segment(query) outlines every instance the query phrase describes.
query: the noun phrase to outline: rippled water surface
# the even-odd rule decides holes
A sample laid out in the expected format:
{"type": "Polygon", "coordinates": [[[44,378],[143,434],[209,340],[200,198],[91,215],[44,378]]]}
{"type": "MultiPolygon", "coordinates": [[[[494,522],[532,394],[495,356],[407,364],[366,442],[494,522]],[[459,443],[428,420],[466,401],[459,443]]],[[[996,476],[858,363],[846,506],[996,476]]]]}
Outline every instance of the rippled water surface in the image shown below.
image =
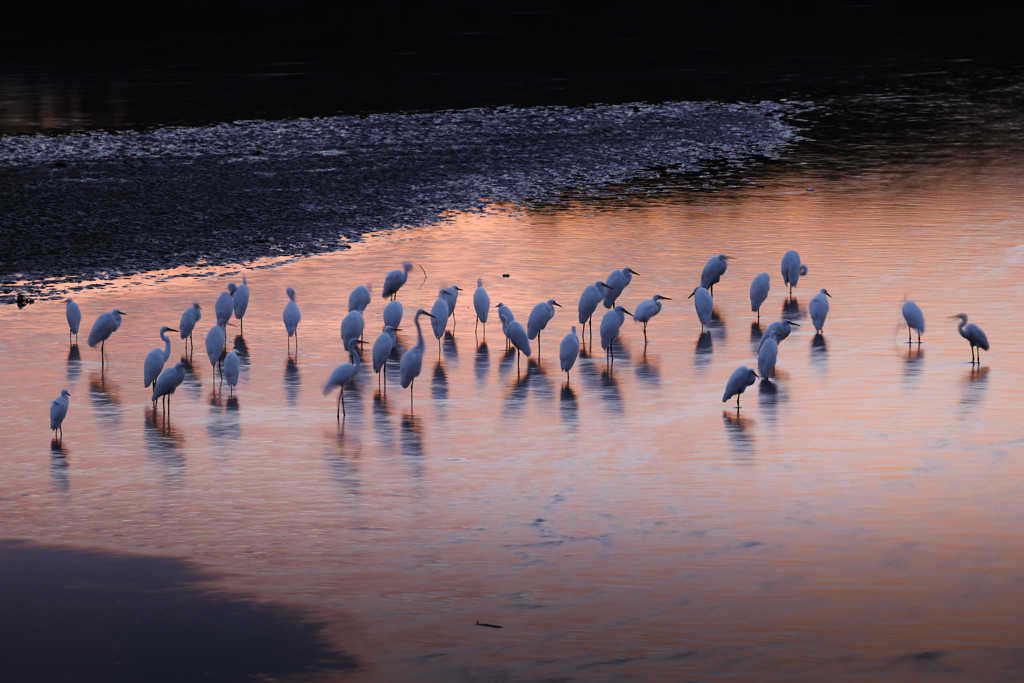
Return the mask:
{"type": "MultiPolygon", "coordinates": [[[[1024,190],[1017,153],[944,156],[932,164],[890,164],[842,175],[825,165],[782,164],[752,172],[741,187],[594,203],[583,200],[550,210],[455,216],[445,225],[376,235],[346,252],[311,257],[279,268],[177,271],[127,279],[112,288],[75,293],[86,320],[80,343],[69,348],[63,303],[0,307],[0,440],[0,513],[5,537],[192,559],[237,590],[296,606],[328,624],[330,642],[356,657],[366,679],[618,680],[627,677],[731,680],[1010,680],[1021,675],[1022,479],[1020,272],[1024,264],[1024,190]],[[397,353],[383,391],[367,365],[346,393],[347,418],[335,420],[335,398],[320,393],[330,371],[345,359],[338,332],[351,288],[369,282],[376,297],[366,313],[368,343],[381,329],[383,275],[406,258],[424,266],[399,293],[407,314],[398,337],[402,350],[415,343],[414,308],[430,308],[441,285],[465,288],[441,345],[429,334],[414,399],[397,385],[397,353]],[[630,310],[655,292],[672,298],[649,326],[646,347],[640,326],[627,319],[612,367],[588,346],[568,381],[557,367],[557,343],[574,322],[581,289],[624,265],[639,272],[620,300],[630,310]],[[142,386],[142,359],[193,300],[205,307],[186,381],[174,396],[169,419],[154,411],[142,386]],[[217,294],[245,273],[252,293],[243,333],[228,328],[244,360],[236,396],[218,390],[203,345],[217,294]],[[528,361],[507,352],[497,318],[475,333],[471,300],[477,277],[524,322],[534,304],[553,296],[562,305],[528,361]],[[721,400],[726,379],[739,364],[754,365],[760,330],[782,316],[805,324],[782,343],[776,377],[746,390],[740,411],[721,400]],[[708,258],[721,252],[735,257],[715,291],[715,319],[704,336],[688,296],[708,258]],[[129,313],[109,342],[106,365],[84,339],[95,316],[116,306],[129,313]],[[993,346],[975,367],[949,316],[964,312],[985,330],[993,346]],[[287,285],[295,287],[302,314],[298,352],[288,353],[281,317],[287,285]],[[907,345],[899,309],[904,293],[921,305],[928,325],[922,344],[907,345]],[[72,394],[62,445],[50,443],[47,403],[64,388],[72,394]],[[810,267],[789,302],[780,279],[779,260],[792,247],[810,267]],[[823,337],[814,336],[806,310],[811,296],[824,286],[833,296],[823,337]],[[758,326],[747,299],[751,278],[766,270],[773,285],[758,326]]],[[[175,337],[172,362],[182,357],[183,344],[175,337]]]]}

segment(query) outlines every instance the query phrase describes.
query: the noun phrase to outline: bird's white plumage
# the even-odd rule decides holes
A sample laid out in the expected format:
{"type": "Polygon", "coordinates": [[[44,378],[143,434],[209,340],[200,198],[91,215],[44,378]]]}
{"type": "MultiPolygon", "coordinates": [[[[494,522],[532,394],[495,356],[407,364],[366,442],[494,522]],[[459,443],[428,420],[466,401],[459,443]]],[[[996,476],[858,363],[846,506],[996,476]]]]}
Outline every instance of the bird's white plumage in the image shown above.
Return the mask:
{"type": "Polygon", "coordinates": [[[432,317],[431,321],[431,325],[434,336],[439,339],[443,336],[446,326],[448,317],[450,313],[450,309],[444,297],[440,296],[434,303],[430,312],[432,317]]]}
{"type": "Polygon", "coordinates": [[[808,311],[816,331],[820,333],[822,329],[829,311],[828,292],[823,287],[819,293],[812,298],[808,307],[808,311]]]}
{"type": "Polygon", "coordinates": [[[335,387],[342,387],[353,379],[358,373],[360,366],[360,359],[357,349],[358,343],[358,339],[352,339],[349,343],[348,350],[350,357],[350,362],[342,364],[336,367],[329,377],[327,382],[323,390],[323,394],[326,395],[335,387]]]}
{"type": "Polygon", "coordinates": [[[66,318],[69,325],[70,332],[77,336],[79,330],[82,317],[79,305],[70,298],[66,302],[66,318]]]}
{"type": "Polygon", "coordinates": [[[217,320],[226,322],[230,320],[233,314],[234,308],[234,301],[230,292],[221,292],[215,303],[215,313],[217,320]]]}
{"type": "Polygon", "coordinates": [[[97,319],[91,329],[88,340],[88,346],[93,347],[103,342],[115,331],[121,326],[121,316],[124,315],[118,308],[112,311],[103,313],[97,319]]]}
{"type": "Polygon", "coordinates": [[[217,324],[209,330],[205,340],[205,345],[209,360],[215,369],[218,364],[223,352],[226,339],[226,321],[222,320],[218,320],[217,324]]]}
{"type": "Polygon", "coordinates": [[[482,278],[478,278],[477,285],[473,298],[474,308],[479,322],[486,324],[489,315],[490,303],[489,295],[482,285],[482,278]]]}
{"type": "Polygon", "coordinates": [[[603,305],[609,309],[613,308],[617,299],[622,293],[624,289],[631,281],[632,275],[638,275],[640,274],[628,267],[614,271],[604,281],[606,287],[603,297],[603,305]]]}
{"type": "Polygon", "coordinates": [[[603,317],[600,326],[601,345],[603,349],[608,349],[613,345],[615,340],[618,336],[626,315],[630,313],[620,305],[616,305],[614,308],[606,312],[603,317]]]}
{"type": "Polygon", "coordinates": [[[152,349],[148,354],[144,362],[144,387],[150,387],[158,378],[164,365],[170,356],[171,350],[171,342],[165,334],[169,331],[178,331],[166,326],[162,326],[159,335],[161,340],[165,342],[165,349],[156,348],[152,349]]]}
{"type": "Polygon", "coordinates": [[[919,306],[914,302],[904,297],[902,309],[902,314],[908,326],[908,328],[917,332],[919,336],[925,332],[925,323],[923,313],[919,306]]]}
{"type": "Polygon", "coordinates": [[[448,317],[453,316],[455,312],[458,295],[461,289],[453,285],[439,291],[439,297],[445,301],[448,307],[448,317]]]}
{"type": "Polygon", "coordinates": [[[363,313],[371,301],[371,293],[368,285],[359,285],[353,289],[349,296],[348,305],[348,310],[363,313]]]}
{"type": "Polygon", "coordinates": [[[713,286],[719,282],[721,277],[727,270],[729,257],[723,254],[720,254],[711,258],[702,270],[701,281],[701,287],[710,291],[713,286]]]}
{"type": "Polygon", "coordinates": [[[791,288],[796,287],[800,276],[806,275],[808,271],[807,266],[801,263],[800,255],[795,250],[789,250],[784,255],[781,264],[781,272],[784,284],[791,288]]]}
{"type": "Polygon", "coordinates": [[[709,291],[703,287],[696,287],[690,296],[694,301],[695,309],[702,326],[702,330],[710,325],[713,311],[713,298],[709,291]]]}
{"type": "Polygon", "coordinates": [[[384,284],[382,288],[382,298],[388,298],[396,295],[398,291],[407,281],[409,271],[413,268],[412,262],[403,262],[401,271],[397,269],[388,272],[385,278],[384,284]]]}
{"type": "Polygon", "coordinates": [[[536,304],[529,315],[527,325],[527,333],[528,339],[535,339],[541,331],[543,331],[548,323],[555,316],[555,306],[560,306],[553,298],[547,301],[536,304]]]}
{"type": "Polygon", "coordinates": [[[528,357],[531,355],[531,350],[528,337],[527,332],[523,325],[517,321],[511,320],[507,325],[507,335],[512,344],[516,347],[518,351],[524,354],[528,357]]]}
{"type": "MultiPolygon", "coordinates": [[[[737,396],[743,393],[747,387],[751,385],[756,381],[757,377],[756,373],[751,369],[746,366],[739,366],[732,374],[727,382],[726,388],[722,400],[723,403],[727,401],[733,396],[737,396]]],[[[737,397],[737,408],[739,404],[739,400],[737,397]]]]}
{"type": "Polygon", "coordinates": [[[185,310],[181,317],[179,325],[179,333],[181,339],[185,339],[191,336],[196,325],[199,321],[202,315],[200,305],[195,301],[191,307],[185,310]]]}
{"type": "Polygon", "coordinates": [[[350,310],[343,319],[340,328],[340,333],[342,342],[344,348],[348,349],[351,340],[360,338],[363,333],[365,322],[362,313],[358,310],[350,310]]]}
{"type": "Polygon", "coordinates": [[[603,281],[598,281],[593,284],[586,287],[581,295],[578,306],[578,321],[581,326],[591,319],[601,301],[608,286],[603,281]]]}
{"type": "Polygon", "coordinates": [[[249,301],[249,297],[250,293],[247,284],[247,276],[243,275],[243,284],[237,287],[232,294],[233,302],[233,308],[234,316],[240,320],[244,317],[249,301]]]}
{"type": "Polygon", "coordinates": [[[755,277],[751,283],[749,295],[750,295],[751,311],[759,313],[759,309],[766,299],[770,289],[770,277],[767,272],[762,272],[755,277]]]}
{"type": "Polygon", "coordinates": [[[771,323],[763,333],[759,343],[759,351],[760,345],[764,344],[767,339],[774,335],[776,336],[776,343],[780,342],[788,337],[792,330],[792,326],[798,326],[800,324],[787,320],[771,323]]]}
{"type": "Polygon", "coordinates": [[[164,369],[155,384],[151,398],[151,401],[156,402],[160,397],[169,395],[174,393],[177,387],[184,381],[186,374],[183,363],[179,362],[172,367],[164,369]]]}
{"type": "Polygon", "coordinates": [[[236,387],[239,378],[240,368],[240,360],[237,350],[233,350],[224,357],[223,373],[225,382],[232,388],[236,387]]]}
{"type": "Polygon", "coordinates": [[[291,286],[286,289],[289,300],[284,307],[283,316],[283,321],[289,338],[296,333],[297,327],[301,319],[300,311],[295,299],[295,291],[291,286]]]}
{"type": "Polygon", "coordinates": [[[384,325],[389,326],[396,330],[400,327],[404,312],[404,307],[399,301],[395,300],[386,305],[382,314],[384,325]]]}
{"type": "Polygon", "coordinates": [[[417,329],[417,344],[405,352],[400,359],[400,383],[403,388],[407,388],[421,372],[422,360],[424,349],[424,340],[419,320],[419,315],[432,315],[423,309],[418,309],[414,317],[414,323],[417,329]]]}
{"type": "Polygon", "coordinates": [[[774,370],[777,360],[779,346],[777,333],[773,333],[770,337],[763,342],[759,347],[757,360],[758,368],[761,378],[766,380],[770,378],[774,370]]]}
{"type": "Polygon", "coordinates": [[[60,397],[52,401],[50,407],[50,430],[55,431],[62,428],[62,422],[66,417],[69,407],[69,400],[70,394],[65,388],[61,393],[60,397]]]}
{"type": "Polygon", "coordinates": [[[574,365],[578,357],[580,349],[580,341],[576,331],[576,326],[573,325],[570,333],[564,336],[560,343],[559,350],[560,369],[568,374],[574,365]]]}
{"type": "Polygon", "coordinates": [[[391,326],[386,326],[375,342],[372,349],[372,366],[375,373],[379,373],[384,366],[392,351],[397,340],[394,330],[391,326]]]}

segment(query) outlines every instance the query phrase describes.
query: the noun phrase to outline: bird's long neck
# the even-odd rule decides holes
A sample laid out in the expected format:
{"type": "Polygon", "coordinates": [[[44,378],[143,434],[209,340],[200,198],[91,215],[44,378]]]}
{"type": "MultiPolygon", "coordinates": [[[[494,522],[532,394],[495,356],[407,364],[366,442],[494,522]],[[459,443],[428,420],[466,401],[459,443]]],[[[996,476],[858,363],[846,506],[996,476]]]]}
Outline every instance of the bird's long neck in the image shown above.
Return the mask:
{"type": "Polygon", "coordinates": [[[958,330],[962,337],[967,338],[967,334],[965,332],[965,327],[967,324],[966,320],[961,319],[961,321],[958,327],[958,330]]]}
{"type": "Polygon", "coordinates": [[[414,320],[417,330],[418,339],[417,343],[416,348],[422,351],[425,346],[424,338],[422,332],[421,326],[419,320],[419,318],[422,312],[418,312],[414,318],[414,320]]]}
{"type": "Polygon", "coordinates": [[[350,354],[351,362],[356,371],[358,371],[360,366],[360,358],[353,344],[353,348],[350,348],[350,354]]]}
{"type": "Polygon", "coordinates": [[[166,362],[170,356],[171,352],[171,342],[166,335],[166,331],[162,331],[160,335],[161,339],[165,342],[164,361],[166,362]]]}

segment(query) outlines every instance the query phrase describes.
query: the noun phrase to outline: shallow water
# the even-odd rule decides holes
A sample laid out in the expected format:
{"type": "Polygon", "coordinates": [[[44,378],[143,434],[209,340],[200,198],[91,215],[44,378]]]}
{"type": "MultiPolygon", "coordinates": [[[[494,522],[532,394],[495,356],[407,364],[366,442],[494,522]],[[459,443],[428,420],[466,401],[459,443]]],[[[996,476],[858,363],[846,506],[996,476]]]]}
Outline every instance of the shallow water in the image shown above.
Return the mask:
{"type": "Polygon", "coordinates": [[[192,559],[234,589],[297,606],[327,623],[331,641],[358,659],[364,678],[613,680],[625,677],[739,680],[1001,680],[1020,675],[1021,474],[1019,298],[1024,236],[1018,154],[990,152],[969,157],[887,164],[839,175],[826,165],[779,165],[750,172],[751,184],[729,190],[569,204],[553,210],[454,216],[447,225],[375,235],[350,250],[247,273],[252,296],[239,346],[246,352],[236,398],[215,392],[213,371],[202,348],[217,293],[241,275],[133,278],[110,290],[77,292],[87,328],[70,354],[61,303],[0,307],[1,513],[5,537],[192,559]],[[338,331],[350,288],[369,281],[376,296],[366,315],[368,343],[380,330],[382,275],[407,258],[421,264],[403,290],[402,348],[414,343],[413,309],[431,307],[439,287],[455,283],[465,288],[441,348],[430,334],[414,399],[397,385],[397,355],[384,394],[366,366],[346,394],[346,419],[335,421],[335,398],[320,394],[331,368],[345,360],[338,331]],[[672,297],[647,330],[627,320],[611,369],[600,350],[580,358],[568,382],[557,370],[556,346],[574,320],[582,287],[625,265],[639,272],[620,300],[629,308],[656,293],[672,297]],[[194,299],[205,307],[189,376],[173,398],[170,419],[153,412],[142,384],[142,358],[194,299]],[[772,276],[760,328],[783,316],[806,324],[783,342],[774,381],[747,389],[739,411],[720,400],[725,381],[738,364],[755,365],[758,330],[747,299],[750,280],[763,270],[772,276]],[[508,354],[494,313],[485,333],[473,334],[472,294],[477,277],[524,322],[535,303],[553,296],[562,305],[529,361],[508,354]],[[735,257],[715,291],[716,319],[704,337],[688,296],[708,258],[720,252],[735,257]],[[84,345],[89,323],[114,306],[128,312],[101,368],[98,351],[84,345]],[[993,347],[975,368],[949,316],[963,311],[986,331],[993,347]],[[297,353],[288,354],[281,318],[286,286],[295,286],[303,316],[297,353]],[[62,447],[52,446],[46,428],[47,403],[66,386],[72,394],[62,447]],[[928,325],[922,344],[907,345],[899,311],[904,293],[921,305],[928,325]],[[810,269],[787,304],[778,264],[785,249],[796,248],[810,269]],[[833,295],[823,338],[808,326],[807,302],[823,286],[833,295]]]}

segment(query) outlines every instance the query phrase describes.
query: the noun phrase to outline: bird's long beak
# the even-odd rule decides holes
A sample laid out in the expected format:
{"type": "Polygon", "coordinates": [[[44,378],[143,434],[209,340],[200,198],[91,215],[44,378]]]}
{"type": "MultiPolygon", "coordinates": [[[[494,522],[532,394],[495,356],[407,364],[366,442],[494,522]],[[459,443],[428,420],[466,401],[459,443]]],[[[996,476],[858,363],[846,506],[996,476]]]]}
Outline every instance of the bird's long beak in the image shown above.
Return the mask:
{"type": "Polygon", "coordinates": [[[200,307],[197,303],[197,309],[198,307],[201,311],[201,305],[200,307]]]}
{"type": "Polygon", "coordinates": [[[687,297],[688,299],[693,297],[695,293],[696,290],[695,290],[687,297]]]}
{"type": "Polygon", "coordinates": [[[791,321],[787,321],[788,324],[792,326],[800,326],[799,323],[798,323],[791,321]]]}
{"type": "Polygon", "coordinates": [[[662,296],[661,299],[664,300],[672,300],[671,298],[662,296]]]}
{"type": "Polygon", "coordinates": [[[639,273],[635,271],[630,268],[629,271],[631,273],[639,276],[640,275],[639,273]]]}
{"type": "Polygon", "coordinates": [[[762,379],[761,377],[756,374],[756,371],[754,374],[756,379],[762,379]]]}
{"type": "Polygon", "coordinates": [[[623,309],[623,312],[632,317],[633,317],[633,313],[632,313],[625,309],[623,309]]]}
{"type": "Polygon", "coordinates": [[[830,294],[826,291],[825,292],[826,296],[829,296],[827,297],[832,298],[830,294]]]}
{"type": "Polygon", "coordinates": [[[425,314],[432,318],[436,318],[437,317],[428,312],[424,312],[424,314],[425,314]]]}
{"type": "Polygon", "coordinates": [[[562,307],[561,304],[556,303],[558,302],[553,302],[553,305],[556,306],[562,307]]]}
{"type": "Polygon", "coordinates": [[[459,291],[464,291],[463,289],[456,286],[456,290],[459,291]]]}
{"type": "Polygon", "coordinates": [[[127,313],[123,311],[119,311],[119,315],[127,315],[127,313]]]}
{"type": "Polygon", "coordinates": [[[70,397],[71,396],[70,392],[68,392],[68,396],[70,397]]]}
{"type": "Polygon", "coordinates": [[[501,305],[499,304],[494,306],[496,307],[495,308],[497,309],[501,307],[501,305]]]}
{"type": "Polygon", "coordinates": [[[177,332],[180,330],[174,329],[168,329],[168,331],[177,332]]]}
{"type": "Polygon", "coordinates": [[[721,255],[727,260],[732,260],[734,257],[727,255],[721,255]]]}

